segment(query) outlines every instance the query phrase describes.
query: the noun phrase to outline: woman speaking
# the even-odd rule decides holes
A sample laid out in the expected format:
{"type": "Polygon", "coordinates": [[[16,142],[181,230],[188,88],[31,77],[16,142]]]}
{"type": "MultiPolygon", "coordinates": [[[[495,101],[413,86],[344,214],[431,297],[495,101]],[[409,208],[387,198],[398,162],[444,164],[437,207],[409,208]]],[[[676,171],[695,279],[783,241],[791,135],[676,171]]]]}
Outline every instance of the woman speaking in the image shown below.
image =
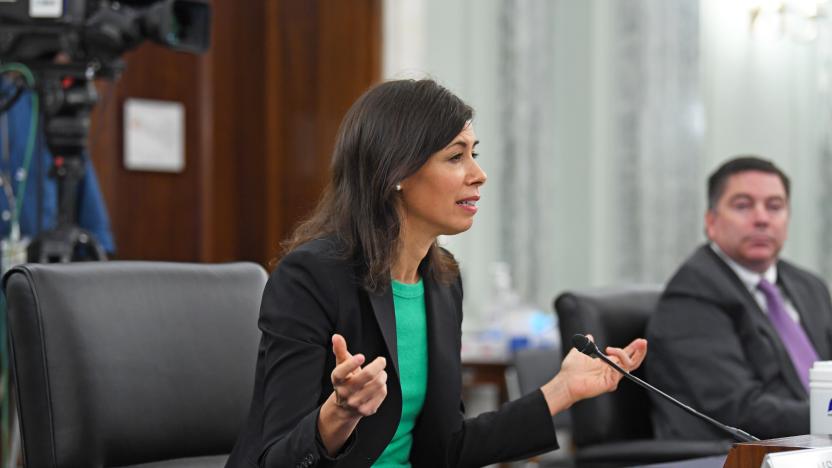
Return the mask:
{"type": "MultiPolygon", "coordinates": [[[[262,334],[250,413],[227,467],[437,467],[478,466],[531,456],[558,447],[551,416],[580,400],[616,389],[620,376],[608,366],[572,350],[563,361],[560,372],[538,390],[491,412],[465,420],[462,407],[460,350],[463,295],[459,269],[452,255],[437,245],[437,236],[461,233],[472,226],[486,176],[478,164],[471,108],[447,90],[431,80],[388,81],[369,90],[352,105],[341,125],[334,150],[330,183],[314,213],[298,227],[286,244],[284,255],[267,283],[262,301],[259,323],[262,334]]],[[[606,352],[626,370],[636,369],[645,357],[647,342],[639,338],[623,349],[607,348],[606,352]]]]}

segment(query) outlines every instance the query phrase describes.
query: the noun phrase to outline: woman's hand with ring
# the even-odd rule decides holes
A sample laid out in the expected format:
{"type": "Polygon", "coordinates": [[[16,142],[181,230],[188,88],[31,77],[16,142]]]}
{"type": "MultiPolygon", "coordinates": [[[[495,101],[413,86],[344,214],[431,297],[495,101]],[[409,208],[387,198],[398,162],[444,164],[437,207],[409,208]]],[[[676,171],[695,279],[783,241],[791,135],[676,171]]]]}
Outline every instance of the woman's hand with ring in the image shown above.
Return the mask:
{"type": "Polygon", "coordinates": [[[334,404],[352,416],[366,417],[375,414],[387,394],[387,387],[386,358],[378,357],[362,368],[365,358],[362,354],[351,355],[347,349],[346,341],[341,335],[335,334],[332,338],[332,347],[336,360],[336,365],[331,375],[334,404]]]}

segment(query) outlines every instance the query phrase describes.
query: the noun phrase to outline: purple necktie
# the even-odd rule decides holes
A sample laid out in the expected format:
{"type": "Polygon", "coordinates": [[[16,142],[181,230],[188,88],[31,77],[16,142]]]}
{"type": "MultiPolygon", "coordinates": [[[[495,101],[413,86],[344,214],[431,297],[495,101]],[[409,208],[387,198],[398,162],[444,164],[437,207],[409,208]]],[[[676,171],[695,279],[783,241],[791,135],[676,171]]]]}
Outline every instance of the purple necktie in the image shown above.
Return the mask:
{"type": "Polygon", "coordinates": [[[758,283],[758,289],[764,294],[768,309],[768,316],[786,348],[793,364],[804,386],[809,390],[809,370],[814,362],[818,360],[818,356],[803,328],[788,315],[783,298],[778,289],[764,278],[758,283]]]}

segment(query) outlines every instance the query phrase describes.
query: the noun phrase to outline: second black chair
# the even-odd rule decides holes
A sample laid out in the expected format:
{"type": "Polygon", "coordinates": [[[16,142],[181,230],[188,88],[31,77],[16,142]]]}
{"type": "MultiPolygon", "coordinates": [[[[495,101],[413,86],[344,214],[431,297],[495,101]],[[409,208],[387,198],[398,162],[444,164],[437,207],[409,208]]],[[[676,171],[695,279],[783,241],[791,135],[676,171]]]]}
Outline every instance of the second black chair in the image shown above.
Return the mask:
{"type": "MultiPolygon", "coordinates": [[[[650,416],[651,406],[646,390],[623,379],[617,391],[577,403],[570,409],[578,468],[596,468],[619,467],[703,457],[727,453],[731,444],[727,442],[677,440],[658,440],[654,438],[650,416]]],[[[598,289],[563,293],[555,299],[554,305],[557,312],[565,355],[571,348],[572,336],[577,333],[591,334],[602,349],[606,346],[624,346],[635,338],[644,336],[647,322],[662,292],[661,286],[632,286],[613,289],[598,289]]],[[[643,365],[634,375],[642,377],[643,365]]]]}

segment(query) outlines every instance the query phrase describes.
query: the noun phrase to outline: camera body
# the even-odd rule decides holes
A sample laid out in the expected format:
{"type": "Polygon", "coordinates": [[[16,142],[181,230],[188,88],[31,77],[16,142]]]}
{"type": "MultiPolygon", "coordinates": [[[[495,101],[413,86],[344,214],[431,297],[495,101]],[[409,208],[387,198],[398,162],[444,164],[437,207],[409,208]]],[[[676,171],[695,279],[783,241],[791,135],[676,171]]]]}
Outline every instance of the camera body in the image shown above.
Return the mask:
{"type": "Polygon", "coordinates": [[[38,262],[65,262],[78,259],[105,260],[106,253],[91,233],[78,227],[76,220],[77,188],[84,171],[91,110],[97,102],[97,94],[92,82],[94,78],[116,79],[123,69],[122,54],[146,40],[154,41],[174,50],[195,53],[205,52],[210,44],[210,6],[203,0],[0,0],[0,66],[8,65],[5,70],[21,68],[31,71],[33,88],[42,103],[43,131],[47,145],[55,158],[50,175],[56,178],[58,191],[58,216],[56,228],[41,232],[28,246],[28,260],[38,262]]]}
{"type": "Polygon", "coordinates": [[[66,61],[100,68],[118,59],[123,53],[148,39],[175,50],[196,53],[204,52],[210,44],[210,6],[203,1],[197,0],[68,0],[0,0],[0,62],[42,63],[51,61],[61,53],[66,61]]]}
{"type": "Polygon", "coordinates": [[[13,0],[9,2],[3,2],[0,6],[0,22],[14,24],[47,24],[54,23],[82,25],[89,6],[95,7],[96,2],[87,0],[66,2],[59,0],[13,0]]]}

